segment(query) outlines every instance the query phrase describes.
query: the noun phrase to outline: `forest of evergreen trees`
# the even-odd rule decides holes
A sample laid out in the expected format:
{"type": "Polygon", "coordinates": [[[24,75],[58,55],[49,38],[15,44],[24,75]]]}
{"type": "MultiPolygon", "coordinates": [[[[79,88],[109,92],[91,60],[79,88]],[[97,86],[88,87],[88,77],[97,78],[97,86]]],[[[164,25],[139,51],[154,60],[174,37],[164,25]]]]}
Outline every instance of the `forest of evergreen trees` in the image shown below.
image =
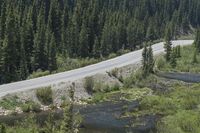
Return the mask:
{"type": "Polygon", "coordinates": [[[139,47],[141,47],[143,42],[148,41],[156,40],[164,37],[166,29],[170,29],[171,39],[176,39],[176,35],[189,34],[191,27],[196,28],[200,23],[200,0],[0,0],[0,83],[6,83],[14,81],[26,79],[29,74],[39,69],[53,71],[57,69],[57,56],[69,57],[73,58],[80,57],[93,57],[97,58],[107,56],[112,52],[116,52],[122,49],[128,49],[133,50],[139,47]]]}

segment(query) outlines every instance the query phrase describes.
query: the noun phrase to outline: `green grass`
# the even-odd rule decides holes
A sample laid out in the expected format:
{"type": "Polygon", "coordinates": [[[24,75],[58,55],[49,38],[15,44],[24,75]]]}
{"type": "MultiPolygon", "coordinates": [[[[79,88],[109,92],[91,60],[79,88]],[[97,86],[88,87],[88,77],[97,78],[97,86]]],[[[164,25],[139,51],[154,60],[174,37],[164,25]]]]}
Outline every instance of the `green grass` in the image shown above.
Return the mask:
{"type": "Polygon", "coordinates": [[[150,95],[154,92],[151,89],[147,88],[130,88],[132,89],[128,88],[123,88],[122,90],[122,88],[118,90],[117,89],[106,92],[99,92],[94,94],[92,98],[93,99],[86,101],[89,103],[98,103],[107,101],[111,101],[113,102],[123,100],[130,101],[139,100],[148,95],[150,95]]]}
{"type": "Polygon", "coordinates": [[[46,88],[41,88],[36,91],[36,95],[38,99],[42,104],[49,105],[53,102],[53,93],[51,87],[44,87],[46,88]]]}
{"type": "Polygon", "coordinates": [[[26,103],[22,103],[18,98],[19,97],[13,96],[15,97],[8,97],[1,100],[0,101],[0,107],[3,107],[4,109],[11,110],[15,110],[16,107],[21,107],[23,112],[29,112],[31,111],[36,112],[40,112],[40,105],[35,103],[32,101],[27,101],[26,103]]]}
{"type": "Polygon", "coordinates": [[[158,69],[162,71],[173,72],[171,71],[176,72],[190,72],[195,73],[200,72],[200,54],[197,55],[197,57],[198,63],[191,63],[193,62],[193,58],[195,49],[194,46],[186,46],[181,48],[181,58],[178,58],[177,61],[177,66],[174,68],[171,67],[169,63],[166,62],[162,56],[157,59],[156,62],[158,69]]]}
{"type": "Polygon", "coordinates": [[[19,98],[17,97],[9,97],[5,98],[4,97],[1,101],[0,99],[0,107],[3,107],[5,109],[12,110],[16,108],[18,105],[18,107],[22,105],[22,103],[17,100],[19,98]]]}
{"type": "Polygon", "coordinates": [[[157,125],[157,132],[160,133],[200,133],[200,113],[199,111],[183,110],[178,112],[173,115],[169,115],[169,116],[163,118],[157,125]]]}

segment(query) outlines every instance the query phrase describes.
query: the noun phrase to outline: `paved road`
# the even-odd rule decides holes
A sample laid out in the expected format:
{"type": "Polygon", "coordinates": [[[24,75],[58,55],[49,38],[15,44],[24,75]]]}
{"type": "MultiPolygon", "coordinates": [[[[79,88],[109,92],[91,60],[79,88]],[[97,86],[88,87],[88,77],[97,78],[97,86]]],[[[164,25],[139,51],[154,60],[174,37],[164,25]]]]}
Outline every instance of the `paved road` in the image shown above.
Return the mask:
{"type": "MultiPolygon", "coordinates": [[[[116,58],[105,61],[92,65],[77,69],[65,72],[47,76],[39,78],[28,80],[18,82],[2,85],[0,87],[0,97],[4,96],[8,94],[18,92],[25,91],[33,89],[50,85],[56,83],[67,81],[75,80],[89,76],[99,73],[111,70],[118,67],[127,66],[125,65],[140,63],[140,62],[142,58],[142,50],[138,50],[118,57],[116,58]]],[[[163,46],[163,42],[159,43],[158,43],[152,46],[154,53],[154,55],[160,54],[160,53],[164,52],[163,46]]],[[[174,41],[172,42],[174,46],[179,45],[183,46],[186,45],[191,45],[193,42],[193,40],[181,40],[177,41],[174,41]]]]}

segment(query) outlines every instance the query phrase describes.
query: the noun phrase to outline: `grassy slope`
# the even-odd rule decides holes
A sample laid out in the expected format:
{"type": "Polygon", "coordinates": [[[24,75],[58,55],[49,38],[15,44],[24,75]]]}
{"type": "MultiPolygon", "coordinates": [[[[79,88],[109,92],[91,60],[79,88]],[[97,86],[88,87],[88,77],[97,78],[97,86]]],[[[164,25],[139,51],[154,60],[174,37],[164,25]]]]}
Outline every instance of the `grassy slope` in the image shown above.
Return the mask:
{"type": "Polygon", "coordinates": [[[165,63],[167,62],[162,58],[164,57],[159,57],[157,60],[158,65],[160,62],[161,66],[159,69],[162,71],[167,71],[184,72],[194,72],[192,73],[200,72],[200,54],[197,54],[197,57],[198,63],[191,63],[193,62],[194,50],[195,52],[194,46],[186,46],[181,48],[181,58],[178,58],[177,61],[177,66],[174,68],[171,67],[169,63],[165,63]]]}

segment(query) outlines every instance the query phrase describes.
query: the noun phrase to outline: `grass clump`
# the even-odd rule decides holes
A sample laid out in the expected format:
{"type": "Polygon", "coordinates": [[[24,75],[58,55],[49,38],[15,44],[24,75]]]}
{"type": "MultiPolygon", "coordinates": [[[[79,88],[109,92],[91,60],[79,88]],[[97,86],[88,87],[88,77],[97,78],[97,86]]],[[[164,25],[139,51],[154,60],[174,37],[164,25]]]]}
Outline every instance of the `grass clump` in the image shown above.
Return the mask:
{"type": "Polygon", "coordinates": [[[86,77],[84,83],[84,87],[86,91],[90,94],[94,92],[94,81],[93,77],[86,77]]]}
{"type": "Polygon", "coordinates": [[[29,79],[38,78],[39,77],[46,76],[50,74],[50,71],[43,71],[40,69],[38,70],[37,71],[32,73],[28,78],[29,79]]]}
{"type": "Polygon", "coordinates": [[[21,107],[23,112],[30,113],[28,112],[33,112],[38,113],[36,112],[41,112],[40,105],[36,103],[32,102],[30,102],[23,104],[21,107]]]}
{"type": "Polygon", "coordinates": [[[42,104],[48,105],[52,103],[53,101],[53,93],[51,87],[46,87],[44,88],[39,89],[36,91],[36,95],[39,100],[42,104]]]}
{"type": "Polygon", "coordinates": [[[19,100],[18,102],[18,97],[16,96],[12,97],[3,98],[1,101],[0,99],[0,107],[4,107],[2,108],[10,110],[15,109],[15,107],[22,105],[22,104],[19,100]]]}

